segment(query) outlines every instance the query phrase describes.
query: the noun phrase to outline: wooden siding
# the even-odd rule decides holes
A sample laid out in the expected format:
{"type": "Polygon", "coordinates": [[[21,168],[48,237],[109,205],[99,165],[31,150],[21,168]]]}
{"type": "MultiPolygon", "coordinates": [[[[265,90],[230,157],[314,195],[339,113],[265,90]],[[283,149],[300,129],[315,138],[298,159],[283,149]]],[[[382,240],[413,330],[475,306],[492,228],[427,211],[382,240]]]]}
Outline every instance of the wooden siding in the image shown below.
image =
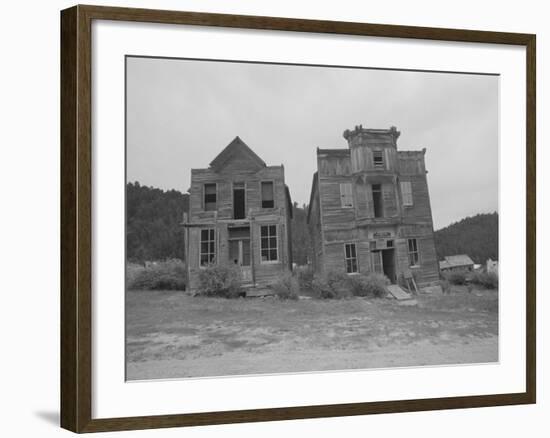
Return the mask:
{"type": "Polygon", "coordinates": [[[399,134],[395,129],[370,131],[364,134],[360,126],[348,138],[349,150],[324,149],[318,150],[318,181],[312,188],[309,226],[312,234],[314,267],[317,272],[338,271],[345,272],[344,243],[353,243],[357,245],[358,266],[361,273],[372,272],[370,243],[375,240],[378,246],[384,248],[387,240],[394,240],[395,270],[398,278],[409,269],[414,272],[419,284],[425,284],[439,280],[439,270],[434,242],[430,201],[424,159],[425,151],[397,151],[395,141],[399,134]],[[373,184],[380,184],[382,190],[383,216],[375,218],[372,191],[373,184]],[[410,268],[407,238],[417,238],[420,262],[418,266],[410,268]],[[352,183],[353,208],[342,207],[340,188],[341,183],[352,183]],[[403,206],[400,181],[410,181],[414,205],[403,206]],[[384,150],[384,167],[374,169],[372,149],[384,150]],[[385,238],[375,237],[384,234],[385,238]]]}
{"type": "Polygon", "coordinates": [[[190,289],[195,290],[198,284],[198,275],[200,271],[200,230],[213,227],[216,231],[216,263],[221,264],[232,263],[229,259],[229,226],[250,226],[251,258],[251,268],[253,279],[256,283],[265,284],[272,282],[291,268],[292,263],[290,237],[290,202],[284,180],[284,166],[270,166],[258,167],[258,159],[250,160],[250,154],[238,153],[225,158],[223,164],[216,169],[210,168],[191,170],[190,205],[188,220],[188,255],[187,259],[190,289]],[[277,225],[278,258],[276,262],[262,263],[260,259],[260,229],[262,225],[277,225]],[[233,219],[233,184],[238,182],[245,184],[245,219],[233,219]],[[216,211],[205,211],[203,203],[204,187],[206,183],[216,183],[217,190],[216,211]],[[261,208],[261,181],[273,182],[274,208],[261,208]]]}

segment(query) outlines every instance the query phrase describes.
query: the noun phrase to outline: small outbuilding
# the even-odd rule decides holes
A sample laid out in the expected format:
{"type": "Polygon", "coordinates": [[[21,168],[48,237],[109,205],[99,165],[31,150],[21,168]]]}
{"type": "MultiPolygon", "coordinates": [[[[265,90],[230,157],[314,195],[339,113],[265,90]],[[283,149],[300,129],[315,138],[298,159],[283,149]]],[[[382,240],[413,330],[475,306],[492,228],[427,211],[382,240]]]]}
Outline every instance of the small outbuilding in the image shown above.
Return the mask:
{"type": "Polygon", "coordinates": [[[460,255],[445,256],[444,260],[439,262],[440,271],[444,272],[465,271],[472,271],[474,268],[474,262],[468,255],[462,254],[460,255]]]}

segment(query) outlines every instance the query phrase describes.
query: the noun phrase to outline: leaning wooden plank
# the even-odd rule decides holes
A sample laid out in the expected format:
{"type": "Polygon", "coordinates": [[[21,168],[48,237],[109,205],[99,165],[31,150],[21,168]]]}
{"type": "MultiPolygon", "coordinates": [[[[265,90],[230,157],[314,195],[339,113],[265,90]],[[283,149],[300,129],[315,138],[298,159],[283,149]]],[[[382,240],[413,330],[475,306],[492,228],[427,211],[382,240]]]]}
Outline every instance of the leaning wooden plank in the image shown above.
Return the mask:
{"type": "Polygon", "coordinates": [[[411,299],[412,295],[404,291],[400,286],[392,284],[392,285],[387,286],[387,290],[389,294],[398,300],[404,300],[411,299]]]}

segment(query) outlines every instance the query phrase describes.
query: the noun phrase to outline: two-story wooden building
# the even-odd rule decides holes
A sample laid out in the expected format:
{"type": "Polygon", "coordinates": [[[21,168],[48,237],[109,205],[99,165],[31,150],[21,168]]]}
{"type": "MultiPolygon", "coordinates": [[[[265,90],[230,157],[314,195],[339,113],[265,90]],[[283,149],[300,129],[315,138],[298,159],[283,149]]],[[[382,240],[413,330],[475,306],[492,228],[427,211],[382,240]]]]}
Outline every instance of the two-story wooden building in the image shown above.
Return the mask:
{"type": "Polygon", "coordinates": [[[397,140],[400,134],[394,126],[389,129],[366,129],[358,125],[354,130],[345,130],[344,137],[348,143],[348,149],[317,149],[317,171],[314,175],[308,214],[308,222],[313,244],[312,264],[317,272],[340,271],[350,274],[376,272],[384,273],[393,283],[400,281],[400,277],[413,273],[419,285],[427,285],[439,281],[438,261],[435,250],[432,218],[424,156],[426,151],[397,151],[397,140]]]}
{"type": "Polygon", "coordinates": [[[186,259],[190,291],[196,289],[200,270],[211,264],[232,264],[239,267],[245,285],[267,285],[292,267],[290,229],[291,225],[292,205],[289,191],[285,183],[283,166],[269,166],[237,136],[210,164],[208,168],[191,170],[191,179],[189,211],[184,220],[186,232],[186,259]]]}

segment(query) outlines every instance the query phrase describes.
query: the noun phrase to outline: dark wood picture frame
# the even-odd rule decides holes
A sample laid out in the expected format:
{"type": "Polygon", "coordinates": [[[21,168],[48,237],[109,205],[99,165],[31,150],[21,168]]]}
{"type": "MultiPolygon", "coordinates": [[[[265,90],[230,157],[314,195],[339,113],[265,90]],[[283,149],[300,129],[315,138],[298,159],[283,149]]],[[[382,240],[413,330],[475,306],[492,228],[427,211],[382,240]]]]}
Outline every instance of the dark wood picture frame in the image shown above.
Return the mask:
{"type": "Polygon", "coordinates": [[[535,403],[536,397],[536,180],[535,124],[536,96],[535,60],[536,56],[536,36],[531,34],[510,33],[297,19],[89,6],[80,5],[61,11],[61,426],[75,432],[90,432],[296,419],[507,405],[535,403]],[[519,393],[325,405],[137,417],[92,419],[92,313],[91,264],[92,230],[91,81],[91,25],[93,20],[109,20],[304,32],[499,44],[524,46],[526,50],[526,144],[527,161],[526,250],[526,392],[519,393]]]}

